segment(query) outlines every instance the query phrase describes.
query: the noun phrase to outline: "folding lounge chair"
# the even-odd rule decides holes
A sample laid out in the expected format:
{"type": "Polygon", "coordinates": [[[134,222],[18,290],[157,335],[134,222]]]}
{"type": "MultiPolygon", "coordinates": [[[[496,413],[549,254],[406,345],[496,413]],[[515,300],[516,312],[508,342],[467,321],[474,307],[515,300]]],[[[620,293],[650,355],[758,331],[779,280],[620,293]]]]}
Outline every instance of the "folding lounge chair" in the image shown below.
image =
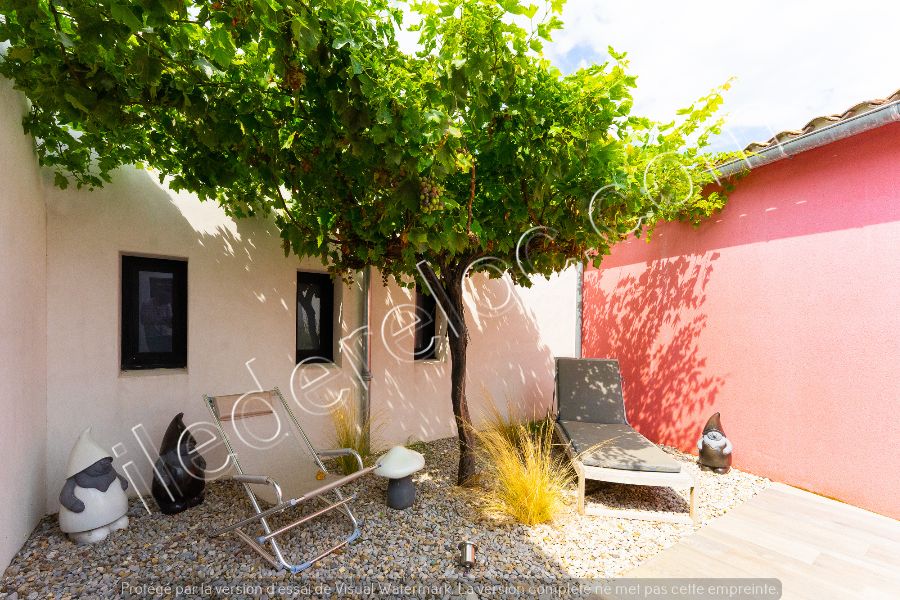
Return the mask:
{"type": "Polygon", "coordinates": [[[356,495],[345,496],[340,492],[341,487],[374,471],[379,465],[365,467],[359,454],[352,449],[316,450],[279,390],[276,388],[267,394],[278,399],[279,410],[295,428],[301,442],[301,446],[305,446],[320,473],[316,479],[320,479],[322,474],[329,475],[322,459],[347,455],[355,457],[360,469],[347,476],[321,480],[321,485],[296,497],[284,500],[282,496],[282,488],[274,478],[266,475],[253,475],[245,473],[222,423],[235,418],[233,414],[219,414],[223,409],[216,397],[204,395],[204,399],[212,415],[236,473],[231,479],[242,484],[250,501],[253,514],[209,533],[211,538],[232,531],[276,569],[286,569],[294,573],[303,571],[319,560],[354,541],[360,534],[359,524],[348,505],[356,495]],[[295,563],[290,562],[286,559],[276,538],[298,526],[337,509],[347,517],[351,532],[337,543],[314,557],[295,563]],[[313,498],[323,502],[324,506],[312,512],[300,515],[297,519],[274,530],[270,526],[268,519],[297,507],[302,508],[313,498]],[[275,500],[270,508],[262,509],[260,499],[251,486],[271,486],[270,498],[275,500]],[[249,527],[254,528],[257,535],[244,531],[249,527]],[[333,497],[331,501],[326,500],[326,496],[333,497]],[[265,544],[269,546],[270,552],[265,548],[265,544]]]}
{"type": "Polygon", "coordinates": [[[618,361],[605,359],[556,358],[555,394],[557,411],[555,426],[557,433],[564,442],[578,477],[578,513],[585,514],[585,479],[626,484],[690,489],[690,516],[634,510],[615,510],[591,506],[588,514],[636,519],[676,522],[696,522],[696,483],[691,475],[682,469],[681,465],[632,428],[627,422],[618,361]]]}

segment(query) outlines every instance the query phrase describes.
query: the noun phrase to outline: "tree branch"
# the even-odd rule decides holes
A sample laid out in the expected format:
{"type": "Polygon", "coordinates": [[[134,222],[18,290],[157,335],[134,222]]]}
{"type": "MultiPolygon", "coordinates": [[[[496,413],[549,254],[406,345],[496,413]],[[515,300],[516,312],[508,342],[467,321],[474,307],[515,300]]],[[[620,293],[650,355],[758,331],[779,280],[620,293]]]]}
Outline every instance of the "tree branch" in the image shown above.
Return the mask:
{"type": "Polygon", "coordinates": [[[474,160],[471,169],[470,194],[468,204],[467,233],[471,234],[471,228],[473,217],[473,206],[476,189],[476,165],[474,160]]]}
{"type": "MultiPolygon", "coordinates": [[[[75,71],[70,62],[64,45],[60,38],[59,45],[62,60],[74,78],[80,82],[80,77],[76,71],[75,71]]],[[[50,0],[48,4],[54,20],[56,32],[62,37],[63,33],[61,26],[59,13],[53,1],[50,0]]]]}
{"type": "Polygon", "coordinates": [[[531,218],[535,225],[541,225],[542,219],[539,219],[534,213],[530,204],[530,196],[529,196],[526,182],[524,178],[520,178],[520,189],[525,206],[530,218],[531,218]]]}

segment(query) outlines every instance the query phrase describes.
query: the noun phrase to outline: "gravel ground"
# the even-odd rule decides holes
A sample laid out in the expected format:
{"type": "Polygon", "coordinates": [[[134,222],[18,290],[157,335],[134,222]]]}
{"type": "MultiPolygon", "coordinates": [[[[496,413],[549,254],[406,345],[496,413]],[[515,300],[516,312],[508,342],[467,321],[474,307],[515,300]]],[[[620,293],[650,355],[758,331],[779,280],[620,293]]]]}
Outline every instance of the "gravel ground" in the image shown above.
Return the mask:
{"type": "MultiPolygon", "coordinates": [[[[426,456],[426,468],[417,475],[417,505],[406,511],[393,511],[384,505],[386,480],[371,476],[355,485],[359,495],[352,508],[364,522],[361,537],[345,551],[325,558],[303,574],[293,575],[273,569],[232,535],[209,539],[205,534],[210,528],[245,515],[249,507],[242,490],[231,482],[210,482],[205,503],[177,516],[147,513],[138,499],[132,502],[130,527],[93,546],[75,546],[59,531],[55,516],[44,517],[4,574],[0,587],[0,598],[223,597],[263,598],[283,595],[333,597],[368,595],[471,597],[469,583],[484,597],[513,596],[505,586],[511,583],[529,586],[570,582],[576,578],[596,579],[617,576],[692,533],[694,526],[621,519],[578,516],[574,508],[574,487],[564,513],[552,524],[527,527],[480,515],[478,492],[453,486],[458,452],[453,438],[422,445],[420,449],[426,456]],[[479,564],[468,573],[456,567],[457,543],[465,538],[477,543],[479,564]]],[[[769,485],[767,480],[735,470],[724,476],[698,470],[694,459],[673,449],[663,448],[700,477],[699,510],[705,524],[769,485]]],[[[686,512],[686,496],[665,488],[588,483],[589,500],[609,506],[686,512]]],[[[326,547],[326,535],[337,536],[346,530],[346,518],[326,516],[294,531],[285,553],[301,551],[309,556],[326,547]]]]}

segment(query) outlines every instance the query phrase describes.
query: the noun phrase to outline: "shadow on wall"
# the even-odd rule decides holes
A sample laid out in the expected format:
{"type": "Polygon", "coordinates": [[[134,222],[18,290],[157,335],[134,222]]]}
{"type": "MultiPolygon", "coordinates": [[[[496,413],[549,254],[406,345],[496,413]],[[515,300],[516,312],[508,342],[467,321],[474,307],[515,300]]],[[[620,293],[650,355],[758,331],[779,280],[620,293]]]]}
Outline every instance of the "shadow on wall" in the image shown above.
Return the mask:
{"type": "Polygon", "coordinates": [[[470,325],[470,357],[467,362],[469,373],[467,390],[473,421],[478,423],[489,415],[490,404],[505,414],[509,411],[515,415],[529,420],[543,417],[550,408],[553,398],[554,354],[544,341],[529,308],[519,293],[521,289],[511,283],[508,278],[492,279],[482,276],[475,279],[468,289],[467,313],[470,325]]]}
{"type": "Polygon", "coordinates": [[[699,351],[698,340],[707,324],[707,318],[702,309],[706,299],[706,290],[718,252],[700,256],[684,256],[652,263],[638,276],[626,273],[616,283],[612,291],[606,294],[599,283],[593,280],[604,276],[604,271],[593,270],[585,273],[584,346],[592,356],[619,359],[623,379],[625,403],[629,421],[639,431],[652,440],[687,450],[692,448],[703,424],[695,419],[711,408],[724,384],[724,378],[707,371],[707,360],[699,351]]]}
{"type": "MultiPolygon", "coordinates": [[[[542,417],[552,401],[553,379],[553,352],[543,340],[533,314],[521,297],[517,288],[507,281],[475,275],[472,285],[466,284],[466,317],[470,337],[467,356],[467,397],[470,414],[476,425],[490,414],[491,403],[504,414],[508,411],[525,418],[542,417]]],[[[430,440],[457,435],[450,400],[450,356],[446,355],[438,361],[402,360],[401,353],[412,357],[412,336],[404,340],[392,340],[393,352],[389,352],[379,337],[373,339],[372,357],[374,378],[372,390],[373,417],[381,421],[381,446],[413,440],[430,440]]],[[[372,324],[377,335],[381,319],[398,307],[412,301],[403,291],[393,283],[387,288],[373,288],[373,319],[380,320],[372,324]]]]}
{"type": "Polygon", "coordinates": [[[900,202],[896,201],[896,183],[900,176],[899,122],[807,152],[791,160],[783,160],[755,170],[737,183],[726,208],[695,229],[684,223],[665,223],[656,228],[650,248],[643,239],[632,238],[618,243],[613,253],[604,259],[603,269],[641,262],[650,254],[656,259],[783,239],[872,226],[900,220],[900,202]]]}
{"type": "MultiPolygon", "coordinates": [[[[96,437],[106,448],[122,443],[123,452],[117,466],[131,462],[145,484],[151,480],[151,466],[142,449],[154,453],[171,417],[183,410],[187,424],[211,420],[201,400],[202,394],[234,394],[256,389],[254,378],[244,363],[253,358],[252,371],[266,390],[278,385],[287,394],[295,361],[294,291],[297,269],[312,264],[284,257],[276,227],[266,219],[229,220],[215,203],[200,203],[191,195],[171,193],[160,186],[150,173],[122,168],[107,187],[93,191],[48,189],[48,510],[54,512],[65,460],[81,429],[93,424],[96,437]],[[120,372],[120,253],[188,259],[188,370],[120,372]]],[[[326,445],[328,417],[307,417],[316,444],[326,445]]],[[[212,465],[223,450],[205,452],[212,465]]],[[[142,492],[146,488],[138,479],[136,485],[142,492]]]]}
{"type": "MultiPolygon", "coordinates": [[[[297,269],[323,270],[315,260],[284,257],[276,227],[266,219],[229,220],[215,203],[199,203],[193,195],[168,192],[147,172],[122,168],[109,185],[96,191],[52,190],[49,197],[48,420],[49,498],[55,498],[65,459],[80,430],[90,424],[105,447],[122,443],[125,451],[117,466],[132,460],[147,484],[152,472],[142,448],[154,452],[172,416],[183,411],[186,425],[210,419],[201,400],[202,394],[227,395],[257,390],[254,375],[265,390],[279,385],[289,400],[295,359],[295,285],[297,269]],[[188,259],[188,370],[120,373],[119,327],[120,253],[188,259]],[[252,358],[253,375],[244,364],[252,358]]],[[[470,293],[467,314],[471,337],[468,358],[468,391],[471,415],[478,420],[489,396],[504,411],[508,403],[523,415],[542,414],[552,399],[552,352],[542,337],[527,295],[503,281],[478,277],[470,293]]],[[[455,435],[450,399],[449,361],[400,361],[387,352],[379,336],[380,321],[393,306],[409,302],[409,297],[395,285],[385,289],[373,284],[372,395],[373,417],[383,420],[382,441],[385,445],[455,435]]],[[[359,395],[352,369],[355,358],[344,355],[336,368],[328,367],[324,381],[294,391],[302,406],[296,412],[318,447],[332,446],[333,428],[327,409],[337,392],[359,395]]],[[[341,305],[342,334],[354,329],[358,313],[357,288],[344,288],[341,305]]],[[[204,451],[210,464],[221,464],[222,448],[204,451]]],[[[411,358],[414,339],[409,335],[404,352],[411,358]]]]}

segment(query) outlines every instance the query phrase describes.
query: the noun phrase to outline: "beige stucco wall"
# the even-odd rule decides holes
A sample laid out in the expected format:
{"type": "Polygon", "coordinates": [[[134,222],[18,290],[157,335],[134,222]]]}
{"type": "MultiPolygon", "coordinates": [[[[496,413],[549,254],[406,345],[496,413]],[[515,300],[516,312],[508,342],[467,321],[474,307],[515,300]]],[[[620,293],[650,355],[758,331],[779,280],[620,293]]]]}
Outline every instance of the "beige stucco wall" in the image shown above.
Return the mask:
{"type": "MultiPolygon", "coordinates": [[[[26,104],[5,80],[0,83],[0,281],[4,281],[0,314],[0,374],[4,383],[0,399],[0,452],[4,465],[0,485],[0,564],[6,565],[43,514],[56,512],[68,452],[81,431],[91,425],[98,442],[116,451],[116,466],[147,492],[152,472],[150,460],[171,417],[183,410],[187,424],[209,421],[202,394],[232,394],[277,386],[302,406],[298,412],[315,444],[330,447],[332,430],[326,407],[339,397],[359,402],[359,345],[363,295],[358,282],[338,287],[335,299],[341,334],[348,339],[334,366],[294,368],[296,271],[324,271],[317,261],[284,257],[275,227],[267,219],[232,221],[218,207],[166,189],[151,172],[122,168],[111,183],[101,190],[56,189],[40,174],[29,138],[22,133],[20,118],[26,104]],[[182,370],[120,372],[120,257],[122,253],[188,259],[188,367],[182,370]],[[319,386],[307,384],[324,373],[319,386]]],[[[471,336],[468,385],[473,417],[483,416],[488,400],[503,410],[509,405],[522,414],[541,414],[552,400],[552,356],[575,353],[575,271],[571,270],[550,280],[538,279],[530,290],[478,277],[469,286],[468,322],[471,336]]],[[[444,351],[436,361],[411,362],[412,336],[396,332],[409,322],[411,311],[396,308],[411,301],[409,291],[392,282],[385,288],[374,270],[371,297],[371,403],[378,447],[455,434],[449,399],[449,363],[444,351]]],[[[288,466],[290,446],[265,455],[265,460],[288,466]]],[[[224,455],[220,447],[203,451],[215,466],[224,455]]]]}
{"type": "MultiPolygon", "coordinates": [[[[275,227],[266,220],[231,221],[215,203],[201,203],[190,195],[169,193],[149,172],[123,168],[105,188],[93,191],[48,189],[48,442],[47,511],[54,511],[66,457],[80,430],[92,424],[95,438],[107,447],[119,445],[116,464],[136,481],[150,482],[153,473],[144,448],[153,456],[171,417],[183,410],[187,424],[210,420],[201,395],[236,394],[265,387],[290,391],[294,363],[296,270],[324,271],[315,261],[284,257],[275,227]],[[188,259],[188,367],[183,370],[120,371],[120,257],[123,253],[188,259]]],[[[343,297],[340,316],[344,334],[357,326],[360,293],[349,287],[336,296],[336,303],[343,297]]],[[[308,416],[309,431],[317,444],[327,443],[327,416],[308,416]]],[[[352,380],[340,367],[331,367],[333,388],[352,387],[352,380]]]]}
{"type": "MultiPolygon", "coordinates": [[[[332,428],[324,407],[339,394],[358,400],[357,358],[346,352],[325,374],[324,385],[303,386],[304,382],[320,374],[320,367],[309,367],[293,378],[295,331],[295,276],[297,269],[323,270],[315,261],[284,257],[275,227],[267,219],[232,221],[215,204],[201,203],[190,195],[169,193],[151,173],[124,168],[105,189],[90,191],[48,189],[48,352],[47,511],[55,511],[65,458],[80,429],[93,424],[95,437],[109,448],[120,443],[118,463],[149,483],[152,473],[138,437],[152,456],[171,417],[184,410],[186,423],[208,420],[202,394],[234,394],[256,389],[256,382],[244,364],[248,361],[261,386],[293,390],[302,407],[298,412],[316,444],[329,445],[332,428]],[[121,372],[119,367],[120,255],[129,253],[188,259],[188,369],[181,371],[121,372]]],[[[469,386],[473,416],[478,417],[488,396],[504,410],[508,401],[529,414],[542,412],[552,399],[552,356],[575,352],[575,270],[549,281],[539,279],[531,290],[478,279],[471,289],[468,317],[471,332],[469,386]]],[[[390,311],[409,301],[409,292],[393,283],[385,288],[377,271],[372,274],[371,322],[372,412],[377,431],[375,443],[383,447],[413,439],[430,440],[455,434],[449,399],[449,358],[417,363],[404,358],[412,349],[412,336],[396,335],[392,319],[411,319],[411,311],[390,311]]],[[[357,281],[339,294],[343,336],[359,328],[362,294],[357,281]]],[[[269,451],[266,460],[282,462],[290,459],[269,451]]],[[[359,343],[351,340],[349,347],[355,352],[359,343]]]]}
{"type": "Polygon", "coordinates": [[[0,80],[0,283],[0,417],[0,455],[2,462],[0,489],[0,569],[5,566],[27,537],[45,510],[46,372],[46,291],[45,228],[46,216],[37,165],[33,155],[31,139],[23,134],[20,118],[25,105],[22,97],[13,91],[8,81],[0,80]]]}
{"type": "MultiPolygon", "coordinates": [[[[507,280],[491,280],[478,275],[465,287],[468,291],[466,316],[470,337],[467,359],[467,394],[471,416],[476,422],[487,414],[491,403],[503,413],[510,409],[522,416],[543,415],[553,400],[553,356],[573,356],[576,351],[575,298],[577,274],[574,268],[550,279],[536,278],[532,288],[513,287],[507,280]]],[[[449,359],[445,352],[438,361],[413,361],[403,358],[412,352],[412,338],[393,335],[392,320],[399,314],[411,314],[398,306],[413,302],[410,292],[392,285],[387,288],[374,286],[372,292],[373,318],[373,347],[372,417],[382,445],[418,440],[429,440],[456,435],[450,402],[449,359]]]]}

